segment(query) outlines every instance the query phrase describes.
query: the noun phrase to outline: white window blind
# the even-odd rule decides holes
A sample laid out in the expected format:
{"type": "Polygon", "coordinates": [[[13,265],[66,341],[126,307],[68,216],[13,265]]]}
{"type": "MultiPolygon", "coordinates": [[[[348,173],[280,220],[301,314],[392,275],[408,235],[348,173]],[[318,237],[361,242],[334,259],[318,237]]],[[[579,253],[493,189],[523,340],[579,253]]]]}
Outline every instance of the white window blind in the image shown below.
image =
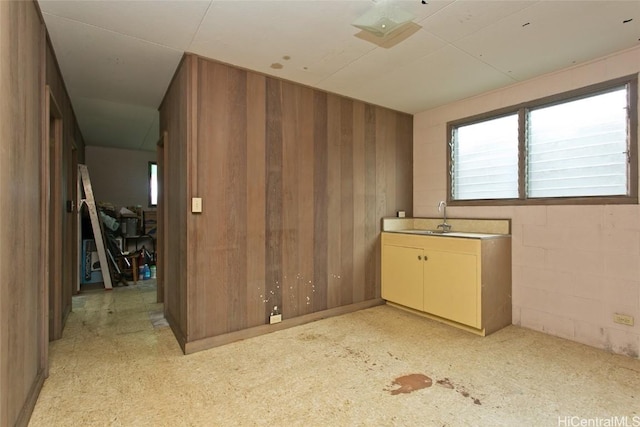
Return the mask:
{"type": "Polygon", "coordinates": [[[518,198],[518,114],[509,115],[468,125],[460,126],[454,129],[452,137],[452,196],[454,200],[494,199],[513,198],[518,198]]]}
{"type": "Polygon", "coordinates": [[[527,119],[527,195],[532,198],[552,197],[609,196],[627,194],[627,91],[625,86],[613,91],[556,105],[530,110],[527,119]]]}

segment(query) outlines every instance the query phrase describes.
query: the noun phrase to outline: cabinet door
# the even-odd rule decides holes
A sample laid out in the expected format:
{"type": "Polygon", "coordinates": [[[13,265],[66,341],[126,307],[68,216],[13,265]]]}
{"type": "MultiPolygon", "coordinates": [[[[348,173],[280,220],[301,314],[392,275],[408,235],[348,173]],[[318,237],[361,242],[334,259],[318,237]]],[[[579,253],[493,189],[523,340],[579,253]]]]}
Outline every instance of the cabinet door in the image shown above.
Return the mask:
{"type": "Polygon", "coordinates": [[[424,250],[415,248],[384,244],[383,246],[382,261],[382,288],[381,290],[383,299],[408,307],[418,310],[423,310],[423,280],[424,250]]]}
{"type": "Polygon", "coordinates": [[[472,254],[446,252],[430,250],[426,252],[427,260],[424,264],[424,311],[445,318],[474,327],[479,328],[478,303],[477,256],[472,254]]]}

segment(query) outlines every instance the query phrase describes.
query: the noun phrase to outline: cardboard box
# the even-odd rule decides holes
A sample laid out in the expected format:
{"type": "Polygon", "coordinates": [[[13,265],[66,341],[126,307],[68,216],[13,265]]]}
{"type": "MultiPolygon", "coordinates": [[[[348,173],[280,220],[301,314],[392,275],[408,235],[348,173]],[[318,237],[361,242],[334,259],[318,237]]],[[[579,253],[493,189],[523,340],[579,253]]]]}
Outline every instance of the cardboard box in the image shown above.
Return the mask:
{"type": "Polygon", "coordinates": [[[93,239],[86,239],[82,241],[81,274],[81,284],[98,283],[104,282],[95,242],[93,239]]]}
{"type": "Polygon", "coordinates": [[[144,211],[144,219],[143,234],[155,235],[157,231],[157,211],[144,211]]]}

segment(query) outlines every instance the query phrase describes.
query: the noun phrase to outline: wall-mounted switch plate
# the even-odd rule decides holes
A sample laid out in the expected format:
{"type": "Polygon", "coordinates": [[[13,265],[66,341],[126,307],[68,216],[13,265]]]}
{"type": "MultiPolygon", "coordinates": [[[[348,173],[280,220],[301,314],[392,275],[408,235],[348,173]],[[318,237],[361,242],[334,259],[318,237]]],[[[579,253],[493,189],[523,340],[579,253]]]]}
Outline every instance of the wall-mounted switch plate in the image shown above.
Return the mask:
{"type": "Polygon", "coordinates": [[[270,318],[270,324],[280,323],[282,320],[282,314],[278,314],[276,315],[271,315],[270,318]]]}
{"type": "Polygon", "coordinates": [[[193,197],[195,198],[192,198],[192,210],[191,208],[192,213],[201,213],[202,211],[202,198],[197,197],[193,197]]]}
{"type": "Polygon", "coordinates": [[[613,319],[614,322],[620,324],[631,326],[635,325],[634,324],[634,320],[633,316],[615,313],[613,319]]]}

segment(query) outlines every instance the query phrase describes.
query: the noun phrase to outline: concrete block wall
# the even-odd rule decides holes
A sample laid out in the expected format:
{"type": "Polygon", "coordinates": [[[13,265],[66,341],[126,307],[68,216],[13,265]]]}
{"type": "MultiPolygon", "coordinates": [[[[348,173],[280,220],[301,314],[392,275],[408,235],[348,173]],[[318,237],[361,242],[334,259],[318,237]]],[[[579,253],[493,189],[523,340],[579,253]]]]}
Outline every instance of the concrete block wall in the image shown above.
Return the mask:
{"type": "MultiPolygon", "coordinates": [[[[640,207],[636,205],[555,205],[537,206],[448,207],[449,217],[482,218],[512,218],[513,252],[513,324],[522,326],[636,358],[640,353],[640,207]],[[635,326],[622,325],[613,322],[615,312],[635,317],[635,326]]],[[[437,203],[446,199],[446,123],[450,121],[640,72],[640,47],[623,52],[441,107],[416,114],[414,118],[414,216],[438,216],[437,203]]]]}

